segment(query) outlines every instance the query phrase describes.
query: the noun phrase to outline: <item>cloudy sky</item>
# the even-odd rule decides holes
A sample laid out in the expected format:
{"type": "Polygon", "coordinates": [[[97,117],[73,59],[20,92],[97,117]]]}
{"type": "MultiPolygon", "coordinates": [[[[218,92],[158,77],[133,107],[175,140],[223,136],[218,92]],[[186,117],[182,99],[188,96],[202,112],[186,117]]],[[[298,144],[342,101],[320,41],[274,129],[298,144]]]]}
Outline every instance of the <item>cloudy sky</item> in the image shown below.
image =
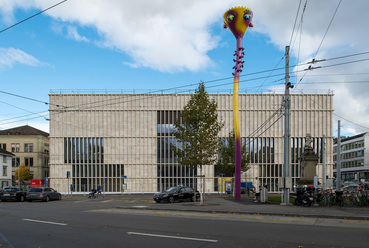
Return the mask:
{"type": "Polygon", "coordinates": [[[369,20],[369,1],[365,0],[277,0],[257,0],[237,1],[215,0],[138,0],[132,1],[110,0],[1,0],[0,5],[0,107],[0,130],[27,124],[48,131],[48,93],[59,92],[111,93],[124,92],[147,93],[155,91],[172,92],[189,92],[201,81],[205,81],[208,93],[223,92],[231,93],[232,83],[233,52],[237,43],[230,31],[223,29],[222,13],[234,6],[248,6],[254,13],[253,28],[248,29],[243,42],[245,49],[245,67],[241,77],[240,92],[257,93],[273,92],[282,93],[284,80],[284,47],[290,44],[290,65],[302,64],[291,68],[291,81],[295,86],[291,93],[298,94],[333,92],[334,96],[334,135],[337,135],[337,120],[341,120],[343,135],[352,135],[369,131],[369,70],[369,35],[367,24],[369,20]],[[62,3],[16,26],[11,26],[61,2],[62,3]],[[322,62],[311,65],[317,69],[304,71],[312,58],[322,62]]]}

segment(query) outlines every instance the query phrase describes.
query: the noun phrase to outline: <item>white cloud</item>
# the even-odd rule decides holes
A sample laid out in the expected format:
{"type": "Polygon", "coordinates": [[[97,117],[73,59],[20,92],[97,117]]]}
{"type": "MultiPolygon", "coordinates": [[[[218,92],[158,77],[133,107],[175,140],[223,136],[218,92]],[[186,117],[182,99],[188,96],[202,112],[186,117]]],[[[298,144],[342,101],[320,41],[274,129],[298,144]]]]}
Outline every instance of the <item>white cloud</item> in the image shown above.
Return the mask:
{"type": "Polygon", "coordinates": [[[76,27],[72,26],[68,26],[67,31],[67,37],[75,40],[79,42],[89,42],[88,38],[85,37],[80,35],[78,32],[76,27]]]}
{"type": "MultiPolygon", "coordinates": [[[[46,13],[56,19],[86,27],[90,27],[97,30],[103,40],[99,43],[110,48],[119,50],[129,55],[132,60],[124,63],[138,67],[146,67],[165,72],[187,71],[197,71],[209,66],[212,62],[207,53],[218,46],[219,37],[211,33],[210,25],[221,19],[222,14],[229,4],[221,0],[208,0],[198,1],[194,0],[182,1],[171,1],[167,0],[155,1],[119,1],[115,0],[103,1],[81,0],[77,1],[69,1],[46,13]]],[[[77,40],[85,42],[87,38],[79,36],[76,30],[69,29],[69,37],[73,36],[77,40]]],[[[39,8],[46,8],[51,4],[44,1],[34,1],[39,8]]]]}
{"type": "Polygon", "coordinates": [[[22,64],[30,66],[37,66],[41,64],[39,60],[38,60],[32,56],[18,49],[12,48],[0,48],[0,68],[8,67],[12,67],[16,64],[22,64]]]}

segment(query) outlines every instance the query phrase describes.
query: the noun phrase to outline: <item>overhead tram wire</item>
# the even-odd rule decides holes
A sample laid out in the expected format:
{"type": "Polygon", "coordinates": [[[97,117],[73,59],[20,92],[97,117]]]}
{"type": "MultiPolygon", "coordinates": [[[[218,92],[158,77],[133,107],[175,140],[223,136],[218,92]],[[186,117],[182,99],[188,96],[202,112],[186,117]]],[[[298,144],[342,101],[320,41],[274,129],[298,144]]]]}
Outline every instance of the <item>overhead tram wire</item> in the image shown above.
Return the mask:
{"type": "MultiPolygon", "coordinates": [[[[165,92],[187,87],[188,87],[192,87],[192,83],[188,85],[181,86],[169,88],[168,89],[152,91],[148,93],[141,93],[144,94],[152,94],[165,92]]],[[[272,72],[275,70],[281,70],[286,68],[284,67],[280,67],[282,68],[278,68],[261,71],[242,75],[239,76],[248,76],[257,74],[261,74],[267,72],[272,72]]],[[[240,80],[240,82],[244,82],[257,80],[265,78],[279,76],[284,75],[284,73],[279,73],[281,74],[277,74],[261,77],[248,79],[244,80],[240,80]]],[[[105,100],[101,100],[103,101],[95,101],[95,102],[76,105],[70,106],[66,106],[65,109],[88,105],[101,103],[102,102],[108,102],[105,100]]],[[[93,107],[98,107],[111,105],[125,102],[129,102],[148,98],[157,97],[155,96],[148,96],[150,97],[146,97],[138,99],[131,100],[120,102],[95,106],[90,106],[93,107]]],[[[207,81],[203,82],[206,84],[230,79],[233,79],[233,77],[229,77],[225,78],[207,81]]],[[[230,83],[219,84],[211,86],[207,86],[207,88],[211,88],[233,84],[233,82],[228,82],[230,83]]],[[[188,88],[185,88],[187,89],[177,92],[176,90],[176,93],[184,93],[189,91],[188,88]]],[[[121,100],[121,97],[111,99],[107,101],[110,101],[121,100]]],[[[303,63],[300,65],[306,65],[310,63],[308,63],[303,63]]],[[[294,66],[289,66],[292,67],[297,65],[292,65],[294,66]]],[[[77,109],[80,110],[84,110],[82,109],[77,109]]]]}
{"type": "MultiPolygon", "coordinates": [[[[144,97],[137,99],[125,100],[113,103],[92,106],[93,107],[99,107],[117,104],[122,103],[132,102],[134,101],[147,99],[155,97],[158,97],[156,96],[146,96],[148,97],[144,97]]],[[[325,66],[321,67],[323,68],[326,67],[330,67],[340,65],[347,63],[349,63],[360,62],[364,60],[359,60],[355,61],[352,61],[341,63],[325,66]]],[[[67,110],[69,107],[69,109],[74,107],[72,106],[67,107],[63,106],[65,108],[63,109],[59,109],[54,111],[59,111],[63,112],[63,110],[67,110]]],[[[266,77],[259,77],[261,78],[257,78],[245,80],[239,81],[242,82],[261,79],[266,77]]],[[[208,87],[208,88],[226,85],[228,84],[232,84],[232,82],[225,84],[221,84],[214,86],[212,86],[208,87]]],[[[89,108],[82,108],[78,109],[75,109],[81,111],[91,109],[89,108]]],[[[275,74],[277,75],[272,75],[275,76],[280,76],[285,74],[275,74]]],[[[100,101],[99,102],[95,102],[93,103],[107,102],[105,101],[100,101]]],[[[187,92],[189,90],[187,89],[185,90],[183,90],[183,92],[187,92]]],[[[75,107],[82,106],[80,105],[76,105],[75,107]]],[[[54,104],[54,105],[59,106],[58,104],[54,104]]],[[[119,100],[121,100],[121,98],[120,96],[119,100]]],[[[118,99],[114,99],[114,100],[118,100],[118,99]]],[[[368,60],[369,60],[369,59],[365,59],[368,60]]],[[[38,118],[40,117],[35,117],[38,118]]]]}
{"type": "MultiPolygon", "coordinates": [[[[333,112],[332,114],[352,124],[358,126],[367,130],[369,130],[369,127],[366,127],[359,124],[353,122],[349,120],[348,119],[341,116],[337,114],[336,114],[333,112]]],[[[315,101],[310,97],[309,97],[312,102],[317,105],[321,107],[324,107],[315,101]]],[[[296,89],[299,90],[304,96],[304,94],[300,89],[296,89]]]]}
{"type": "Polygon", "coordinates": [[[293,28],[292,31],[290,39],[289,46],[291,46],[292,39],[294,34],[295,28],[297,21],[298,15],[299,13],[302,0],[300,0],[296,15],[293,28]]]}
{"type": "MultiPolygon", "coordinates": [[[[249,133],[248,137],[253,136],[261,130],[276,114],[281,112],[283,113],[282,109],[282,105],[278,110],[273,113],[265,122],[250,134],[249,133]]],[[[289,46],[290,46],[292,41],[298,16],[299,13],[302,0],[300,0],[296,15],[295,19],[294,24],[291,35],[290,40],[289,46]]],[[[259,87],[259,89],[262,87],[274,71],[278,69],[277,68],[280,63],[285,57],[285,55],[283,55],[283,56],[279,62],[278,62],[274,68],[270,73],[268,76],[259,87]]],[[[280,115],[277,120],[278,121],[282,116],[283,115],[280,115]]],[[[275,121],[271,126],[266,129],[267,130],[273,125],[274,125],[275,121]]],[[[249,104],[251,100],[250,98],[247,104],[249,104]]],[[[277,70],[281,69],[285,69],[283,68],[280,68],[277,70]]],[[[282,81],[284,79],[283,77],[282,81]]],[[[278,80],[276,81],[281,81],[279,80],[278,80]]],[[[265,132],[264,130],[263,134],[265,132]]],[[[250,143],[250,140],[249,141],[250,143]]]]}
{"type": "MultiPolygon", "coordinates": [[[[313,58],[312,62],[313,64],[316,60],[317,62],[316,57],[320,49],[327,34],[334,19],[339,8],[342,1],[343,0],[340,0],[340,1],[337,6],[333,15],[328,26],[324,35],[323,36],[322,41],[321,41],[319,46],[313,58]]],[[[303,79],[306,75],[308,71],[308,69],[297,83],[296,81],[295,88],[297,87],[297,86],[303,79]]]]}
{"type": "MultiPolygon", "coordinates": [[[[160,93],[164,92],[171,91],[178,89],[187,88],[183,90],[175,93],[182,93],[187,92],[189,91],[187,87],[191,87],[192,85],[193,84],[189,84],[187,85],[186,85],[175,87],[160,90],[152,91],[148,92],[150,93],[141,93],[144,94],[151,94],[160,93]]],[[[279,67],[281,68],[277,68],[261,71],[255,72],[247,74],[241,75],[239,75],[243,77],[253,75],[260,74],[268,72],[272,72],[275,70],[281,70],[286,68],[284,67],[279,67]]],[[[240,80],[240,82],[244,82],[257,80],[270,77],[271,76],[280,76],[285,74],[283,73],[279,74],[276,74],[268,76],[261,77],[248,79],[244,80],[240,80]]],[[[96,104],[103,102],[106,102],[106,100],[101,100],[103,101],[98,101],[90,103],[82,104],[71,106],[62,106],[65,108],[73,108],[87,105],[96,104]]],[[[227,80],[233,79],[233,77],[228,77],[224,78],[206,81],[204,82],[205,84],[227,80]]],[[[219,84],[211,86],[207,86],[208,88],[212,88],[220,86],[229,85],[234,83],[232,82],[229,83],[219,84]]],[[[293,67],[311,64],[311,62],[306,62],[301,64],[293,65],[289,66],[290,68],[293,67]]],[[[369,53],[369,52],[365,52],[365,53],[354,54],[345,56],[343,57],[352,56],[356,56],[364,54],[369,53]]],[[[359,62],[365,60],[361,60],[357,61],[355,61],[345,62],[341,64],[359,62]]],[[[121,96],[117,98],[111,99],[109,101],[121,100],[121,96]]],[[[329,67],[338,65],[342,65],[340,64],[332,64],[334,65],[325,66],[321,67],[329,67]]],[[[306,71],[304,68],[303,70],[299,70],[298,72],[305,71],[306,71]]],[[[341,57],[336,57],[338,58],[332,58],[334,59],[338,59],[341,57]]],[[[327,61],[331,59],[326,59],[323,61],[327,61]]],[[[317,62],[315,63],[320,62],[322,61],[316,61],[317,62]]],[[[117,103],[121,103],[123,102],[119,102],[117,103]]],[[[102,106],[104,105],[100,105],[98,106],[102,106]]]]}
{"type": "MultiPolygon", "coordinates": [[[[54,105],[58,107],[63,107],[63,109],[58,109],[58,111],[66,110],[67,109],[86,105],[87,104],[83,104],[72,106],[65,106],[58,104],[53,104],[35,99],[14,94],[2,91],[0,91],[0,93],[8,94],[30,100],[50,105],[54,105]]],[[[364,53],[360,53],[342,56],[328,59],[323,60],[325,61],[334,60],[344,58],[361,55],[368,54],[369,52],[362,52],[364,53]]],[[[361,60],[357,60],[340,63],[324,66],[320,68],[329,67],[343,65],[345,64],[365,61],[369,59],[363,59],[361,60]]],[[[246,76],[264,73],[265,72],[270,72],[274,70],[285,69],[283,68],[276,68],[278,69],[273,69],[256,72],[243,75],[241,76],[246,76]]],[[[191,86],[190,85],[184,86],[174,87],[169,89],[161,90],[156,91],[156,92],[160,92],[172,90],[187,87],[191,86]]],[[[117,104],[119,103],[130,102],[138,100],[142,100],[144,98],[137,99],[136,97],[136,99],[120,101],[116,103],[108,104],[107,105],[117,104]]],[[[243,80],[239,82],[244,82],[266,78],[270,77],[271,75],[270,76],[254,78],[243,80]]],[[[225,78],[207,81],[203,83],[207,83],[216,82],[228,79],[234,79],[230,77],[229,78],[225,78]]],[[[230,82],[230,83],[223,84],[219,84],[214,86],[208,86],[208,88],[212,88],[220,86],[229,85],[233,83],[234,82],[230,82]]],[[[89,103],[89,105],[103,102],[107,102],[105,101],[99,101],[95,102],[89,103]]],[[[110,101],[116,100],[120,100],[123,98],[121,97],[118,98],[109,100],[110,101]]],[[[188,89],[186,89],[178,93],[187,92],[188,92],[188,89]]],[[[285,74],[276,74],[271,76],[280,76],[285,74]]],[[[310,63],[310,62],[306,63],[302,63],[301,65],[305,64],[306,65],[310,63]]],[[[150,96],[148,97],[144,97],[147,98],[156,97],[154,96],[150,96]]],[[[77,110],[83,110],[83,108],[81,108],[77,110]]],[[[101,105],[99,106],[103,106],[105,105],[101,105]]],[[[93,106],[91,107],[95,107],[97,106],[93,106]]]]}
{"type": "Polygon", "coordinates": [[[58,6],[67,1],[68,0],[63,0],[65,1],[62,1],[52,6],[37,13],[27,18],[12,25],[2,30],[0,30],[0,34],[18,25],[35,17],[49,10],[58,6]]]}
{"type": "MultiPolygon", "coordinates": [[[[297,61],[299,64],[300,59],[301,45],[302,36],[303,22],[304,16],[306,9],[307,4],[307,0],[306,0],[303,8],[303,12],[302,12],[300,21],[299,30],[299,39],[298,52],[297,61]]],[[[298,76],[298,73],[296,73],[296,80],[295,84],[296,84],[298,76]]],[[[297,72],[299,67],[300,66],[296,66],[297,72]]]]}
{"type": "Polygon", "coordinates": [[[336,14],[339,8],[342,1],[343,0],[340,0],[331,19],[329,24],[324,35],[318,48],[313,58],[315,59],[319,51],[326,36],[336,14]]]}
{"type": "MultiPolygon", "coordinates": [[[[104,104],[97,106],[91,106],[94,107],[98,107],[116,104],[121,103],[130,102],[134,101],[141,100],[148,98],[157,97],[155,96],[150,96],[142,98],[129,100],[125,100],[113,103],[108,104],[104,104]]],[[[366,59],[362,60],[351,61],[324,66],[320,68],[342,65],[349,63],[361,62],[364,61],[369,60],[369,59],[366,59]]],[[[86,104],[72,106],[68,106],[68,107],[57,104],[52,104],[50,105],[61,106],[63,107],[63,109],[59,109],[56,111],[61,111],[75,107],[81,106],[86,104]]],[[[265,76],[267,77],[262,77],[244,80],[239,81],[244,82],[248,81],[257,80],[268,77],[270,76],[265,76]]],[[[209,86],[208,88],[216,87],[225,85],[232,84],[232,82],[224,84],[220,84],[213,86],[209,86]]],[[[26,97],[24,97],[25,99],[34,100],[38,102],[45,103],[45,102],[26,97]]],[[[98,104],[96,103],[107,102],[105,101],[100,101],[98,102],[88,103],[91,104],[98,104]]],[[[79,110],[86,110],[91,108],[79,108],[81,109],[76,109],[79,110]]],[[[272,76],[280,76],[285,74],[276,74],[272,76]]],[[[189,90],[187,89],[186,89],[181,92],[178,93],[186,92],[189,90]]],[[[112,99],[115,100],[121,100],[121,96],[117,99],[112,99]]],[[[16,96],[21,97],[23,96],[16,95],[16,96]]],[[[362,53],[360,54],[355,54],[357,55],[361,55],[362,53]]],[[[351,56],[356,56],[354,55],[348,55],[351,56]]],[[[182,88],[185,86],[181,86],[182,88]]],[[[176,87],[174,88],[178,88],[180,87],[176,87]]],[[[216,80],[211,80],[214,81],[216,80]]],[[[16,94],[11,94],[14,95],[16,94]]]]}
{"type": "MultiPolygon", "coordinates": [[[[180,93],[184,92],[188,92],[187,88],[192,86],[192,84],[187,84],[189,85],[186,85],[175,87],[159,90],[150,91],[149,93],[141,93],[144,94],[152,94],[159,93],[176,90],[177,89],[186,88],[185,90],[178,92],[180,93]]],[[[272,72],[276,70],[283,70],[286,68],[284,67],[279,67],[281,68],[277,68],[260,71],[246,74],[242,75],[240,75],[240,77],[244,77],[268,72],[272,72]]],[[[227,78],[216,79],[214,80],[204,81],[205,84],[221,81],[226,80],[233,80],[233,77],[225,77],[227,78]]],[[[73,106],[65,106],[65,108],[74,108],[80,106],[95,104],[102,102],[106,102],[106,100],[102,100],[104,101],[97,101],[92,103],[75,105],[73,106]]],[[[240,80],[240,82],[243,82],[256,80],[264,78],[268,78],[269,76],[267,77],[261,77],[254,79],[240,80]]],[[[214,87],[227,85],[229,84],[233,84],[233,81],[232,83],[218,84],[220,85],[210,86],[210,87],[214,88],[214,87]]],[[[108,100],[110,101],[119,100],[122,98],[120,97],[112,99],[108,100]]],[[[271,76],[278,76],[283,75],[285,74],[275,74],[271,76]]],[[[299,65],[306,65],[310,63],[308,63],[303,63],[299,65]]],[[[289,67],[293,67],[298,65],[293,65],[289,67]]]]}
{"type": "MultiPolygon", "coordinates": [[[[37,102],[42,103],[46,105],[51,105],[49,104],[51,103],[47,102],[31,98],[15,94],[3,91],[0,91],[0,93],[1,93],[13,96],[20,98],[22,98],[28,100],[37,102]]],[[[54,106],[61,107],[59,106],[66,107],[61,105],[55,104],[51,104],[52,105],[56,105],[54,106]]]]}

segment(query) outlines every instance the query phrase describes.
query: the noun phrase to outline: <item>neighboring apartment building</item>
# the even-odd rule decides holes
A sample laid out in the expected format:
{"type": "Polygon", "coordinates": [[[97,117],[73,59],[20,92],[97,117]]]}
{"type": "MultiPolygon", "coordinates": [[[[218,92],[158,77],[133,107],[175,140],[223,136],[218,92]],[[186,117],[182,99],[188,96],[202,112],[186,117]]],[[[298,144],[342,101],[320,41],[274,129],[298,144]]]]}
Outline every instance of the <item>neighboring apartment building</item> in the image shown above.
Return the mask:
{"type": "MultiPolygon", "coordinates": [[[[191,94],[74,94],[50,94],[50,185],[61,192],[67,192],[68,182],[73,185],[76,192],[88,191],[100,184],[105,185],[105,192],[121,192],[123,188],[130,192],[155,192],[177,185],[199,186],[199,180],[195,183],[201,172],[178,164],[170,148],[171,144],[178,145],[172,135],[173,125],[190,98],[191,94]]],[[[279,191],[279,179],[282,175],[283,161],[283,150],[284,120],[281,106],[284,98],[284,94],[239,94],[241,134],[242,139],[247,145],[247,149],[250,156],[250,169],[242,175],[242,180],[251,181],[256,186],[267,184],[271,192],[279,191]]],[[[303,151],[306,134],[310,133],[313,141],[312,145],[320,159],[317,169],[317,175],[322,181],[322,137],[326,136],[326,152],[327,175],[331,178],[333,174],[332,150],[333,146],[332,128],[333,94],[291,94],[291,165],[290,170],[294,186],[299,179],[301,174],[299,159],[303,151]]],[[[219,136],[227,137],[229,132],[233,130],[233,94],[209,94],[210,99],[215,99],[218,104],[218,114],[225,124],[219,136]]],[[[214,174],[214,165],[204,166],[205,184],[206,192],[214,192],[216,179],[221,176],[214,174]]]]}
{"type": "Polygon", "coordinates": [[[44,179],[49,176],[49,134],[45,132],[27,125],[18,127],[4,130],[0,130],[0,148],[9,151],[16,156],[12,158],[12,174],[14,175],[19,166],[23,164],[28,167],[33,175],[33,179],[44,179]]]}
{"type": "Polygon", "coordinates": [[[11,165],[13,154],[1,148],[0,149],[0,189],[1,189],[7,186],[11,186],[12,184],[12,167],[11,165]]]}
{"type": "MultiPolygon", "coordinates": [[[[351,181],[358,180],[356,181],[365,180],[369,181],[369,153],[364,151],[369,148],[369,131],[358,135],[346,138],[341,140],[340,158],[341,168],[341,178],[345,181],[351,181]]],[[[334,156],[334,176],[337,172],[337,142],[335,142],[333,150],[334,156]]]]}

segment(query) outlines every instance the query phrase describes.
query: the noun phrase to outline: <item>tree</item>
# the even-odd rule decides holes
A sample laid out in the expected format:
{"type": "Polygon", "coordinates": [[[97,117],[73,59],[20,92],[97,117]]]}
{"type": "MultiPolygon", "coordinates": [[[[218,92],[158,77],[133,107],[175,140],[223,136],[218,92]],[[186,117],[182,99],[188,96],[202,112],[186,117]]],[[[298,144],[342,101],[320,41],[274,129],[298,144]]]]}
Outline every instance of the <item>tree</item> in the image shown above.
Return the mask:
{"type": "Polygon", "coordinates": [[[33,178],[33,174],[31,173],[30,169],[23,164],[19,167],[19,169],[15,171],[15,179],[18,180],[19,178],[20,182],[20,183],[24,184],[24,182],[33,178]],[[19,177],[18,175],[19,172],[19,177]]]}
{"type": "MultiPolygon", "coordinates": [[[[177,120],[174,125],[174,129],[173,134],[179,142],[179,146],[172,146],[172,150],[180,165],[189,166],[193,169],[200,168],[200,173],[202,176],[202,171],[203,165],[210,165],[215,163],[217,158],[216,156],[218,148],[218,134],[224,124],[220,121],[218,121],[217,104],[214,100],[210,100],[208,94],[206,93],[204,83],[201,82],[198,88],[192,96],[187,104],[181,113],[181,120],[177,120]]],[[[205,203],[202,189],[201,200],[201,204],[205,203]]]]}
{"type": "MultiPolygon", "coordinates": [[[[234,131],[232,131],[227,138],[220,138],[219,145],[219,159],[215,165],[215,169],[217,173],[223,173],[227,176],[232,176],[235,171],[235,135],[234,131]]],[[[249,169],[248,162],[249,162],[249,158],[247,154],[246,145],[247,144],[244,144],[241,149],[241,171],[245,172],[249,169]]]]}

